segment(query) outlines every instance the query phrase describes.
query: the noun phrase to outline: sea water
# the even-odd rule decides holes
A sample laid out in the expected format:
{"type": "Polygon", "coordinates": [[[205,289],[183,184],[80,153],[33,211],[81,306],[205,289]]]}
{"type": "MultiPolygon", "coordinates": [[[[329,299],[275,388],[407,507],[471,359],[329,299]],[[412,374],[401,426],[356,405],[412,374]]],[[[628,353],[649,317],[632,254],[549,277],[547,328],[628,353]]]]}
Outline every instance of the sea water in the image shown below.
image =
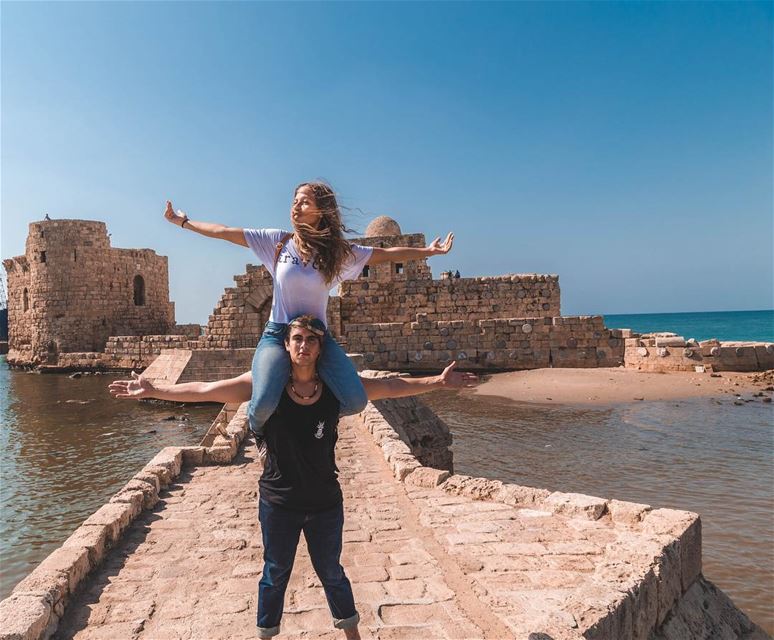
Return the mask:
{"type": "Polygon", "coordinates": [[[727,593],[742,610],[769,633],[774,633],[774,519],[774,457],[772,453],[773,406],[757,401],[736,405],[733,397],[691,399],[687,401],[650,402],[601,407],[525,404],[494,397],[442,392],[422,397],[448,425],[453,435],[454,471],[459,474],[484,477],[522,485],[648,504],[656,508],[673,508],[700,513],[703,526],[703,567],[705,576],[727,593]]]}
{"type": "Polygon", "coordinates": [[[604,315],[606,328],[629,328],[639,333],[662,332],[672,332],[687,338],[694,338],[699,341],[714,338],[723,341],[751,341],[774,342],[774,310],[761,310],[757,311],[737,311],[616,315],[604,315]]]}

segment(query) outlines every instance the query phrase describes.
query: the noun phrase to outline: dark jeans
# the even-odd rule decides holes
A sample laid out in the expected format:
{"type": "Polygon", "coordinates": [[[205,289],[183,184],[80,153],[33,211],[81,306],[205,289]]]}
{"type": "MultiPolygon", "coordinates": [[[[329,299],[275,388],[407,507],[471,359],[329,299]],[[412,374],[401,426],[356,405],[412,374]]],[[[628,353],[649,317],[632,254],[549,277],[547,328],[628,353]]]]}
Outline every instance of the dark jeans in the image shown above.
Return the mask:
{"type": "Polygon", "coordinates": [[[350,583],[340,563],[344,515],[342,504],[319,512],[299,512],[271,504],[261,499],[259,503],[259,519],[261,526],[264,551],[264,566],[259,588],[257,619],[259,638],[270,638],[278,633],[283,610],[285,593],[293,565],[301,531],[303,531],[313,566],[323,586],[335,626],[342,629],[356,626],[359,620],[350,583]]]}

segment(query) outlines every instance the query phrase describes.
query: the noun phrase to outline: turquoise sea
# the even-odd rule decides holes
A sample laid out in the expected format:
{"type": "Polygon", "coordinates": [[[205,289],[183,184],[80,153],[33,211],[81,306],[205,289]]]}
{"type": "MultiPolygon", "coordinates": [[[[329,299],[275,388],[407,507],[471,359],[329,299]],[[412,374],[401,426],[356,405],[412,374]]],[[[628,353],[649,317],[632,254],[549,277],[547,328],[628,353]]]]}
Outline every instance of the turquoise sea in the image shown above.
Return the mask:
{"type": "Polygon", "coordinates": [[[639,333],[660,332],[672,332],[687,338],[694,338],[699,341],[714,338],[726,341],[753,341],[774,342],[774,309],[768,310],[746,311],[696,312],[647,314],[605,315],[605,326],[609,328],[629,328],[639,333]]]}

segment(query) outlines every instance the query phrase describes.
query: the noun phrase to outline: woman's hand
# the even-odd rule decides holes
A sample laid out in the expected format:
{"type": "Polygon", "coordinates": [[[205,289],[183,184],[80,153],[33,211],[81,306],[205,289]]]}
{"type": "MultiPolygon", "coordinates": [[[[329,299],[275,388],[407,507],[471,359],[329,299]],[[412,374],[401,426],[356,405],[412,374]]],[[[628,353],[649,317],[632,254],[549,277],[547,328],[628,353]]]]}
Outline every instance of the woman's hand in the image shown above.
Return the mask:
{"type": "Polygon", "coordinates": [[[153,397],[154,388],[151,382],[134,372],[131,372],[132,380],[119,380],[112,382],[109,386],[109,391],[112,396],[116,398],[123,398],[140,399],[153,397]]]}
{"type": "Polygon", "coordinates": [[[427,248],[429,255],[447,254],[451,250],[454,238],[454,234],[450,232],[442,243],[440,241],[440,236],[433,240],[427,248]]]}
{"type": "Polygon", "coordinates": [[[472,373],[455,371],[456,361],[450,363],[438,377],[439,384],[445,387],[457,389],[472,387],[479,383],[478,376],[472,373]]]}
{"type": "Polygon", "coordinates": [[[166,203],[166,209],[164,213],[164,216],[168,221],[177,226],[181,226],[187,219],[187,215],[183,212],[179,210],[175,212],[171,201],[167,200],[166,203]]]}

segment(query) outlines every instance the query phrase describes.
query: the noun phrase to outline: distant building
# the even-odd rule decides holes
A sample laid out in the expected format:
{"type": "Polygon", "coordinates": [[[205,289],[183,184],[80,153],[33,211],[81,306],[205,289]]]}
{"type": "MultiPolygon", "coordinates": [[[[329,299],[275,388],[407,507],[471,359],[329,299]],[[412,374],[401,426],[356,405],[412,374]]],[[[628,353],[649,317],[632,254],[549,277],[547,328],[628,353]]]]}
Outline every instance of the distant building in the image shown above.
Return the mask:
{"type": "Polygon", "coordinates": [[[174,306],[169,297],[167,258],[149,249],[120,249],[111,247],[105,222],[79,220],[45,220],[30,224],[25,254],[3,261],[8,278],[9,363],[19,365],[55,364],[60,353],[102,351],[110,335],[167,334],[174,326],[174,306]]]}

